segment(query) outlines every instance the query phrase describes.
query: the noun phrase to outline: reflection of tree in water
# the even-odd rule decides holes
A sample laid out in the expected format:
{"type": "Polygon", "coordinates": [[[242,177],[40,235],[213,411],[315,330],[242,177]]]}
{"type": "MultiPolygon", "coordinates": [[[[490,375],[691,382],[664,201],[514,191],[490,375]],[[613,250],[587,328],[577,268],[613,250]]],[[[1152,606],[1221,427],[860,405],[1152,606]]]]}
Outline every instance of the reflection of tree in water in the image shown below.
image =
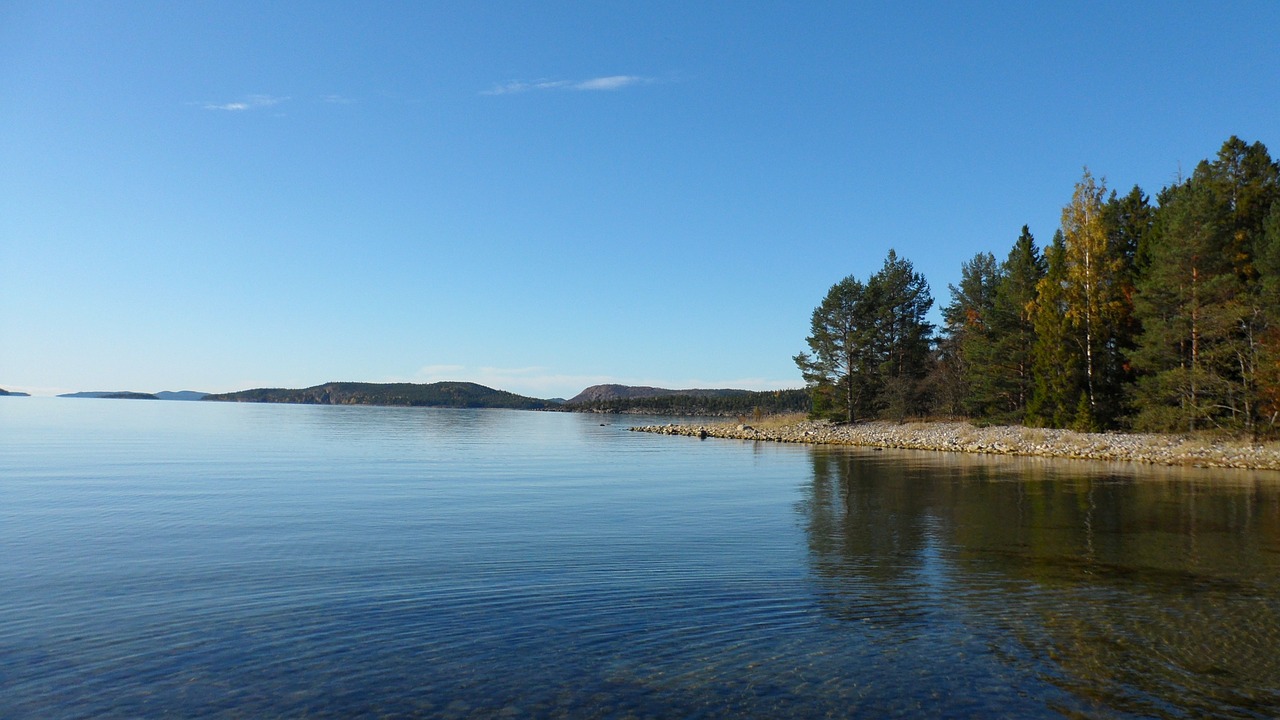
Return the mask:
{"type": "Polygon", "coordinates": [[[921,634],[940,615],[958,619],[1008,665],[1031,665],[1041,678],[1102,709],[1158,717],[1272,717],[1280,713],[1280,484],[1267,479],[1215,483],[1208,473],[1136,469],[1126,476],[1106,475],[1092,465],[1079,475],[1063,475],[1075,466],[1027,460],[928,461],[917,455],[816,449],[812,490],[805,504],[812,564],[824,593],[824,608],[841,620],[879,624],[891,638],[921,634]]]}

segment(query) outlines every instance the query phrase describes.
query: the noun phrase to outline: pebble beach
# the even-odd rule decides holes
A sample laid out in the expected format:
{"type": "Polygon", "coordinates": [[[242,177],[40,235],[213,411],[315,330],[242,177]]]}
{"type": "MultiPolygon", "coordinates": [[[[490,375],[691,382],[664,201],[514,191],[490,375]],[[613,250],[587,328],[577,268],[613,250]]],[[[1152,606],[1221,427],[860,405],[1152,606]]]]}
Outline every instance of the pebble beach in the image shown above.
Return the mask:
{"type": "Polygon", "coordinates": [[[1132,462],[1158,465],[1280,470],[1280,443],[1254,444],[1244,441],[1211,438],[1195,435],[1119,433],[1084,433],[1066,430],[1002,426],[978,427],[966,422],[894,422],[876,421],[848,424],[806,420],[778,427],[757,427],[741,423],[672,424],[631,427],[633,431],[682,436],[773,442],[860,446],[953,452],[1132,462]]]}

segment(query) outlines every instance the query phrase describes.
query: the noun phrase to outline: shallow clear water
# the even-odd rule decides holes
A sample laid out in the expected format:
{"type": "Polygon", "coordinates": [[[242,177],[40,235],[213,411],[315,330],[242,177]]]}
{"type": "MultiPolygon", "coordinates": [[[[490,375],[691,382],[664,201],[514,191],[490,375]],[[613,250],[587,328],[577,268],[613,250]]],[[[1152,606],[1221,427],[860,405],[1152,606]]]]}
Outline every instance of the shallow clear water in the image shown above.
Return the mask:
{"type": "Polygon", "coordinates": [[[0,399],[0,717],[782,717],[1275,717],[1280,706],[1280,480],[1272,475],[696,440],[626,432],[637,419],[552,413],[23,398],[0,399]]]}

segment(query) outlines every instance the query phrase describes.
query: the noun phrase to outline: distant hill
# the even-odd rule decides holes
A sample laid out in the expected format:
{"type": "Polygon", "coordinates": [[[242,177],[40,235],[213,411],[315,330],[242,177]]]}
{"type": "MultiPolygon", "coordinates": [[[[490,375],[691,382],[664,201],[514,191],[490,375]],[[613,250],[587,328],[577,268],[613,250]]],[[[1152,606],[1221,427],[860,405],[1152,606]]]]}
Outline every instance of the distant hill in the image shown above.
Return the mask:
{"type": "Polygon", "coordinates": [[[163,400],[188,401],[197,401],[203,399],[208,393],[195,391],[185,390],[183,391],[162,391],[154,393],[157,398],[163,400]]]}
{"type": "Polygon", "coordinates": [[[575,404],[628,399],[651,398],[679,395],[693,397],[726,397],[747,394],[752,391],[733,389],[691,389],[677,390],[644,386],[631,386],[616,384],[603,384],[589,387],[567,401],[566,404],[575,404]]]}
{"type": "Polygon", "coordinates": [[[30,394],[16,391],[8,391],[0,388],[0,396],[23,397],[29,397],[30,394]]]}
{"type": "Polygon", "coordinates": [[[769,414],[808,412],[811,406],[810,394],[805,389],[792,389],[769,391],[753,391],[729,389],[709,390],[705,389],[673,390],[658,388],[615,385],[599,385],[588,388],[564,404],[562,409],[591,412],[669,415],[738,416],[758,413],[769,414]]]}
{"type": "Polygon", "coordinates": [[[57,397],[70,398],[127,399],[145,399],[178,400],[189,401],[202,399],[207,393],[192,391],[163,391],[155,393],[147,393],[132,391],[85,391],[58,395],[57,397]]]}
{"type": "Polygon", "coordinates": [[[440,382],[428,384],[396,383],[383,384],[350,382],[333,382],[302,389],[261,388],[229,393],[206,395],[204,401],[219,401],[312,404],[476,408],[545,409],[559,406],[553,402],[518,395],[469,382],[440,382]]]}

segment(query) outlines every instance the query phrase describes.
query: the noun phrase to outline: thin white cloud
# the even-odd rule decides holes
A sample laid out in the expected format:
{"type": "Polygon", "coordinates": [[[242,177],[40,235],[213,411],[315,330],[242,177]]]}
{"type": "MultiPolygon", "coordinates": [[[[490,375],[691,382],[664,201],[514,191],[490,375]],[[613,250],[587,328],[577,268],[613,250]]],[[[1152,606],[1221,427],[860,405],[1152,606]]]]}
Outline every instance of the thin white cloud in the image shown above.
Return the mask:
{"type": "Polygon", "coordinates": [[[482,95],[507,95],[542,90],[603,91],[613,91],[634,85],[651,83],[653,79],[631,75],[615,75],[598,77],[580,81],[543,79],[534,81],[510,81],[481,92],[482,95]]]}
{"type": "Polygon", "coordinates": [[[499,95],[520,93],[535,90],[565,89],[573,84],[568,81],[543,79],[535,81],[511,81],[494,87],[486,91],[482,91],[482,95],[499,95]]]}
{"type": "Polygon", "coordinates": [[[338,104],[343,105],[354,104],[358,101],[338,94],[330,94],[328,95],[322,96],[321,101],[328,104],[338,104]]]}
{"type": "Polygon", "coordinates": [[[628,86],[646,82],[646,79],[638,76],[623,75],[611,76],[594,78],[574,84],[573,88],[577,90],[590,91],[608,91],[617,90],[628,86]]]}
{"type": "Polygon", "coordinates": [[[248,95],[243,100],[225,103],[203,103],[202,107],[207,110],[238,112],[274,106],[289,100],[289,97],[279,97],[261,94],[248,95]]]}

